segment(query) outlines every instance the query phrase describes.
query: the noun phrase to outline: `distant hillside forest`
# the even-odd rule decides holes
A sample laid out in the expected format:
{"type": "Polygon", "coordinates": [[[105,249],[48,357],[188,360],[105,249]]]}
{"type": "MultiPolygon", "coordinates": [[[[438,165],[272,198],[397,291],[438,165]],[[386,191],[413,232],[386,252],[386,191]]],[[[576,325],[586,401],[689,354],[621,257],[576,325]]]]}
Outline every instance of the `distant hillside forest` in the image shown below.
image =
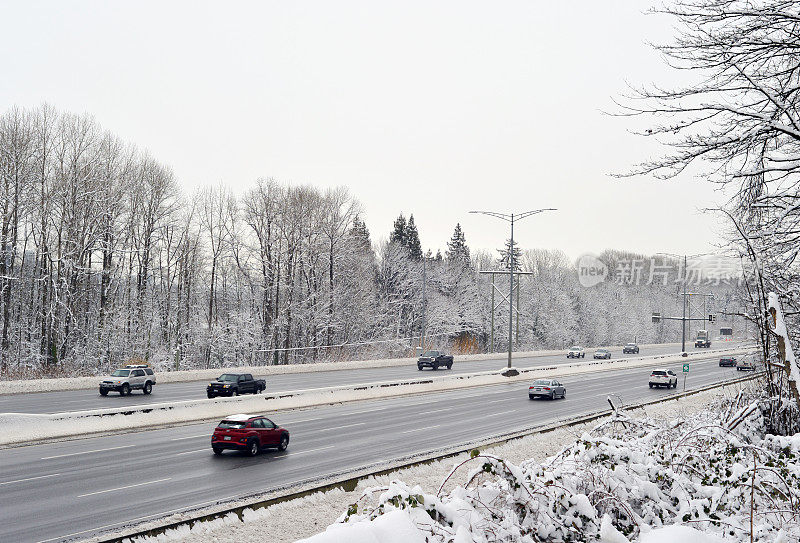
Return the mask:
{"type": "MultiPolygon", "coordinates": [[[[380,233],[377,243],[361,219],[365,210],[346,188],[326,190],[259,179],[239,198],[222,186],[182,195],[170,167],[99,127],[92,117],[62,113],[46,105],[35,110],[11,109],[0,116],[0,209],[0,350],[2,377],[99,373],[133,358],[146,360],[161,370],[253,364],[277,364],[408,355],[419,345],[424,326],[427,347],[443,347],[457,352],[484,352],[491,346],[491,280],[478,270],[509,269],[508,248],[494,253],[470,251],[466,235],[457,223],[444,255],[423,249],[413,215],[398,217],[392,232],[380,233]]],[[[612,277],[618,262],[642,257],[615,251],[598,255],[609,266],[610,277],[595,287],[580,286],[574,264],[562,252],[514,247],[519,270],[533,272],[520,280],[518,333],[514,349],[563,348],[575,343],[589,345],[672,341],[680,337],[677,323],[651,324],[652,312],[680,313],[674,277],[664,284],[627,284],[612,277]]],[[[508,305],[495,295],[495,351],[507,349],[508,305]]],[[[707,287],[718,309],[738,304],[736,287],[722,284],[707,287]]],[[[497,276],[498,291],[508,291],[508,279],[497,276]]]]}

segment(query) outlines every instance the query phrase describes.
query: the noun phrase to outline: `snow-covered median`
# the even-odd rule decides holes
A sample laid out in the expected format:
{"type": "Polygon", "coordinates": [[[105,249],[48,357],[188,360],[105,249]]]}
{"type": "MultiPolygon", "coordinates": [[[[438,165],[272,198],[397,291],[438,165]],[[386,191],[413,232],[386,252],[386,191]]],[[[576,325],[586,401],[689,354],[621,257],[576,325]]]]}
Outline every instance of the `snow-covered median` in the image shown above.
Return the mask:
{"type": "Polygon", "coordinates": [[[233,412],[246,413],[260,413],[355,401],[434,392],[528,380],[546,376],[566,376],[597,371],[648,366],[668,360],[685,361],[704,359],[709,356],[705,353],[684,358],[663,355],[633,359],[582,361],[543,367],[520,368],[515,377],[504,377],[503,372],[491,371],[432,378],[422,378],[282,392],[281,393],[230,398],[203,399],[84,411],[44,414],[0,413],[0,445],[10,444],[94,433],[153,427],[224,417],[233,412]]]}
{"type": "Polygon", "coordinates": [[[564,541],[569,533],[572,541],[600,541],[606,543],[713,543],[750,540],[750,496],[755,496],[753,514],[754,542],[787,543],[800,540],[798,505],[800,484],[800,435],[782,438],[763,436],[757,412],[732,431],[730,425],[747,406],[744,401],[729,409],[719,403],[736,401],[730,391],[709,392],[644,408],[641,419],[607,419],[598,426],[565,428],[508,442],[471,458],[468,454],[362,481],[353,493],[337,489],[255,510],[244,510],[243,521],[235,515],[173,530],[157,537],[136,540],[152,543],[165,541],[234,543],[266,540],[283,543],[311,536],[305,543],[383,543],[399,541],[456,542],[564,541]]]}

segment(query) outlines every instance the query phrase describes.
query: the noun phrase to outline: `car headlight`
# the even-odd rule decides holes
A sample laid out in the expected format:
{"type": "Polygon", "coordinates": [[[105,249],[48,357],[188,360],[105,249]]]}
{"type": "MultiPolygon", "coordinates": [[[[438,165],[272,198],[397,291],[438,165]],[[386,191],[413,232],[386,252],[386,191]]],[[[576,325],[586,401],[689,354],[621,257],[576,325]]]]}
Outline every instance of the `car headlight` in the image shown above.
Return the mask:
{"type": "Polygon", "coordinates": [[[223,384],[223,388],[229,388],[230,385],[226,385],[228,384],[224,385],[223,384]]]}

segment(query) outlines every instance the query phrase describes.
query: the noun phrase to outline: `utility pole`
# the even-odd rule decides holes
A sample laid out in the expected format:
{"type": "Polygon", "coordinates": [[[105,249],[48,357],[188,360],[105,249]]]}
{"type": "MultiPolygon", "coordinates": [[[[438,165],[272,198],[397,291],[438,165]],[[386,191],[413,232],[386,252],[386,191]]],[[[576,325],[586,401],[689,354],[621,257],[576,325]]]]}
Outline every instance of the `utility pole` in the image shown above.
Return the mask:
{"type": "MultiPolygon", "coordinates": [[[[511,232],[509,252],[509,277],[510,281],[508,301],[509,303],[509,319],[508,342],[508,368],[512,368],[513,334],[513,318],[514,306],[513,302],[515,265],[514,252],[514,222],[545,211],[556,210],[552,208],[546,208],[542,209],[534,210],[518,214],[512,214],[484,211],[470,211],[470,213],[476,213],[483,214],[495,217],[510,223],[511,227],[511,232]]],[[[492,273],[503,273],[501,272],[489,272],[492,273]]]]}
{"type": "MultiPolygon", "coordinates": [[[[682,310],[682,317],[665,317],[658,313],[652,314],[652,323],[658,323],[662,320],[679,320],[682,324],[682,347],[681,352],[686,353],[685,345],[686,343],[686,323],[692,321],[705,321],[709,318],[708,315],[703,315],[702,318],[692,318],[690,313],[687,318],[687,301],[689,296],[696,296],[713,297],[713,294],[704,294],[687,292],[688,276],[688,256],[683,254],[684,263],[683,270],[684,270],[682,299],[683,303],[682,310]]],[[[659,253],[657,254],[668,256],[675,258],[681,258],[677,255],[668,253],[659,253]]],[[[692,258],[707,255],[707,253],[701,254],[691,255],[692,258]]]]}
{"type": "Polygon", "coordinates": [[[423,353],[425,352],[425,344],[426,322],[426,257],[423,253],[422,259],[423,267],[423,287],[422,291],[423,295],[422,306],[422,325],[421,342],[420,346],[423,353]]]}
{"type": "Polygon", "coordinates": [[[683,292],[683,307],[682,330],[682,347],[681,351],[682,353],[686,352],[685,346],[686,326],[686,308],[687,292],[686,290],[688,281],[687,278],[687,258],[684,254],[684,269],[683,292]]]}
{"type": "Polygon", "coordinates": [[[509,320],[508,343],[508,368],[512,368],[513,335],[512,337],[513,310],[514,270],[515,272],[514,251],[514,215],[513,212],[510,216],[511,232],[509,252],[510,287],[509,292],[509,320]]]}

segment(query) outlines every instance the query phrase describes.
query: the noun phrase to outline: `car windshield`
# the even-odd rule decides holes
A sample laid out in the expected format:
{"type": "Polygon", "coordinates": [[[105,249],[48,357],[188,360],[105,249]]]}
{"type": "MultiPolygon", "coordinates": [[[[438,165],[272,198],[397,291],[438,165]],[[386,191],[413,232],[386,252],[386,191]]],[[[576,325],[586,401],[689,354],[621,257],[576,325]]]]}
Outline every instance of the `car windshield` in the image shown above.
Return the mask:
{"type": "Polygon", "coordinates": [[[129,376],[130,372],[130,370],[126,370],[118,369],[119,370],[115,370],[112,374],[113,377],[125,377],[129,376]]]}
{"type": "Polygon", "coordinates": [[[578,346],[574,346],[569,349],[571,350],[579,350],[582,348],[578,346]]]}
{"type": "Polygon", "coordinates": [[[606,349],[598,349],[597,352],[602,353],[608,352],[608,350],[606,349]]]}
{"type": "Polygon", "coordinates": [[[437,357],[439,354],[439,352],[437,351],[428,351],[423,354],[424,357],[437,357]]]}
{"type": "Polygon", "coordinates": [[[547,380],[536,380],[534,383],[534,385],[549,385],[551,381],[547,380]]]}
{"type": "Polygon", "coordinates": [[[238,375],[234,374],[222,374],[218,379],[218,381],[237,381],[238,377],[238,375]]]}
{"type": "Polygon", "coordinates": [[[625,346],[631,347],[635,347],[635,344],[634,343],[630,343],[625,346]]]}
{"type": "Polygon", "coordinates": [[[219,423],[218,428],[227,429],[243,429],[246,425],[246,421],[234,421],[224,420],[219,423]]]}
{"type": "Polygon", "coordinates": [[[655,370],[652,373],[652,375],[658,375],[662,376],[667,374],[666,373],[665,371],[655,370]]]}

